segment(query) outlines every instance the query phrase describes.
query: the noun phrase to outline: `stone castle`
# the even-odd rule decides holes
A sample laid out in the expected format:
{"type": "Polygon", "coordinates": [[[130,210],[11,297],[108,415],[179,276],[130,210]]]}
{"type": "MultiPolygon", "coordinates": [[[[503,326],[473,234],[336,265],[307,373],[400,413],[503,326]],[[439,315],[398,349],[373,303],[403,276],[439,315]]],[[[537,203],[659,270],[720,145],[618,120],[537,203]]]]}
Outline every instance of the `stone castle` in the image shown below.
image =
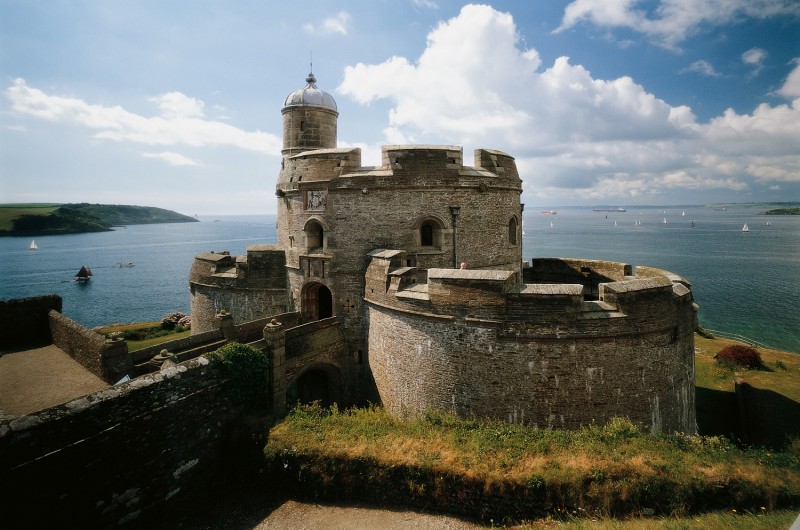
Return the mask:
{"type": "Polygon", "coordinates": [[[331,96],[318,88],[312,73],[304,87],[289,94],[283,105],[283,156],[276,191],[278,205],[276,246],[248,246],[246,257],[210,252],[196,256],[190,275],[193,334],[220,328],[221,317],[229,326],[269,318],[263,337],[273,354],[273,403],[277,413],[296,401],[379,402],[394,415],[418,414],[435,408],[466,416],[492,417],[544,428],[570,428],[623,416],[654,431],[696,433],[694,377],[694,332],[697,310],[687,280],[664,270],[604,261],[546,258],[523,262],[521,231],[523,208],[520,199],[522,184],[513,156],[496,150],[476,149],[472,166],[465,165],[461,146],[393,145],[383,147],[381,166],[362,167],[360,148],[337,148],[337,105],[331,96]]]}

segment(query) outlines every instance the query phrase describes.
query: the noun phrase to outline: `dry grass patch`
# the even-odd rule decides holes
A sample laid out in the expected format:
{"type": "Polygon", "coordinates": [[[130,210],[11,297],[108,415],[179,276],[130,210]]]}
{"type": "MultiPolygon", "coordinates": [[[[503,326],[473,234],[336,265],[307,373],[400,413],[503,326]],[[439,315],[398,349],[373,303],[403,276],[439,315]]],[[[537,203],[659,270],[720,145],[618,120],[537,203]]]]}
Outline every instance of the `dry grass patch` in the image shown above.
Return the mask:
{"type": "Polygon", "coordinates": [[[465,504],[467,510],[499,510],[506,501],[512,510],[538,510],[582,509],[596,514],[625,514],[647,509],[660,513],[684,513],[723,506],[749,510],[762,505],[769,509],[800,501],[800,453],[793,450],[779,454],[761,449],[741,449],[720,437],[649,435],[626,420],[616,419],[603,426],[594,425],[577,431],[545,431],[489,420],[465,420],[446,415],[431,414],[416,420],[396,420],[378,407],[343,411],[301,406],[273,428],[265,452],[274,470],[290,469],[289,478],[300,476],[301,485],[322,496],[344,495],[343,491],[370,490],[369,495],[408,495],[414,503],[423,498],[447,506],[465,504]],[[490,502],[501,503],[496,509],[483,506],[490,502]]]}

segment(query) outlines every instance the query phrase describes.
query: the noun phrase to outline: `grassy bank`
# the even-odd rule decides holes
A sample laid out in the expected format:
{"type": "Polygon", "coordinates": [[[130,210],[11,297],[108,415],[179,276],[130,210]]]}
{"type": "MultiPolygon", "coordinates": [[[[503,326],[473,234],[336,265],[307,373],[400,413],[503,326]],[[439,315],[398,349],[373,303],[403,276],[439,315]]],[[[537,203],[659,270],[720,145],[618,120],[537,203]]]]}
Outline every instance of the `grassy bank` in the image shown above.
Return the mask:
{"type": "Polygon", "coordinates": [[[191,334],[191,330],[180,327],[169,329],[163,329],[160,322],[148,322],[142,323],[121,324],[97,327],[93,330],[107,337],[114,336],[122,336],[127,342],[129,351],[134,351],[166,342],[182,338],[187,337],[191,334]]]}
{"type": "Polygon", "coordinates": [[[310,406],[297,409],[272,429],[265,449],[269,470],[287,494],[318,500],[414,506],[505,523],[522,520],[537,520],[532,529],[551,523],[571,528],[785,528],[794,518],[793,512],[779,510],[800,507],[800,440],[783,437],[797,422],[796,408],[800,399],[800,356],[776,351],[762,351],[767,370],[734,370],[718,365],[712,356],[727,342],[697,338],[698,421],[702,432],[732,433],[740,423],[732,380],[748,381],[762,393],[750,394],[750,413],[757,411],[779,419],[769,429],[782,435],[772,448],[736,444],[724,436],[647,435],[623,418],[575,431],[537,430],[496,421],[468,420],[433,413],[419,420],[397,420],[378,407],[343,411],[310,406]],[[640,518],[627,523],[617,518],[640,518]]]}

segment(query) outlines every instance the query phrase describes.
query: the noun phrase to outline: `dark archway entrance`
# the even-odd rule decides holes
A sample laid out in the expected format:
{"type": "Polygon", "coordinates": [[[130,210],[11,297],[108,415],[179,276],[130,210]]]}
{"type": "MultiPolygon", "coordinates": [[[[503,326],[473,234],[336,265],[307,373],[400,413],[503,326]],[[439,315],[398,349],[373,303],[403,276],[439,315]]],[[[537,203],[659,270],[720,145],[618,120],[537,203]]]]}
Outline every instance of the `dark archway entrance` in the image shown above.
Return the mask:
{"type": "Polygon", "coordinates": [[[319,402],[322,407],[329,407],[340,399],[340,376],[337,368],[331,365],[318,365],[307,370],[298,378],[290,384],[287,390],[286,399],[287,406],[291,408],[299,404],[307,404],[319,402]]]}
{"type": "Polygon", "coordinates": [[[333,316],[333,308],[332,293],[324,284],[318,283],[312,283],[305,287],[303,293],[303,300],[302,313],[305,318],[309,320],[318,320],[328,318],[333,316]]]}

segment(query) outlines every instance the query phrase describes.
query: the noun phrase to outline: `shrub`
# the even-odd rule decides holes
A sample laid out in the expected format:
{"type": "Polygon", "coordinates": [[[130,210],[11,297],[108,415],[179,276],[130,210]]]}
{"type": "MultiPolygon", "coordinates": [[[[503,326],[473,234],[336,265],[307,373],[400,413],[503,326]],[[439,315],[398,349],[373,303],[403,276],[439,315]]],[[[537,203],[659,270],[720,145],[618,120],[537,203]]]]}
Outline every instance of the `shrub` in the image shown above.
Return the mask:
{"type": "Polygon", "coordinates": [[[754,369],[763,368],[763,363],[759,352],[753,348],[745,345],[735,344],[723,348],[715,357],[718,362],[729,363],[736,365],[754,369]]]}
{"type": "Polygon", "coordinates": [[[269,404],[270,384],[270,360],[267,354],[253,347],[235,342],[231,342],[213,352],[206,354],[212,368],[216,369],[218,375],[224,382],[226,390],[231,400],[236,403],[255,410],[262,410],[267,408],[269,404]]]}

